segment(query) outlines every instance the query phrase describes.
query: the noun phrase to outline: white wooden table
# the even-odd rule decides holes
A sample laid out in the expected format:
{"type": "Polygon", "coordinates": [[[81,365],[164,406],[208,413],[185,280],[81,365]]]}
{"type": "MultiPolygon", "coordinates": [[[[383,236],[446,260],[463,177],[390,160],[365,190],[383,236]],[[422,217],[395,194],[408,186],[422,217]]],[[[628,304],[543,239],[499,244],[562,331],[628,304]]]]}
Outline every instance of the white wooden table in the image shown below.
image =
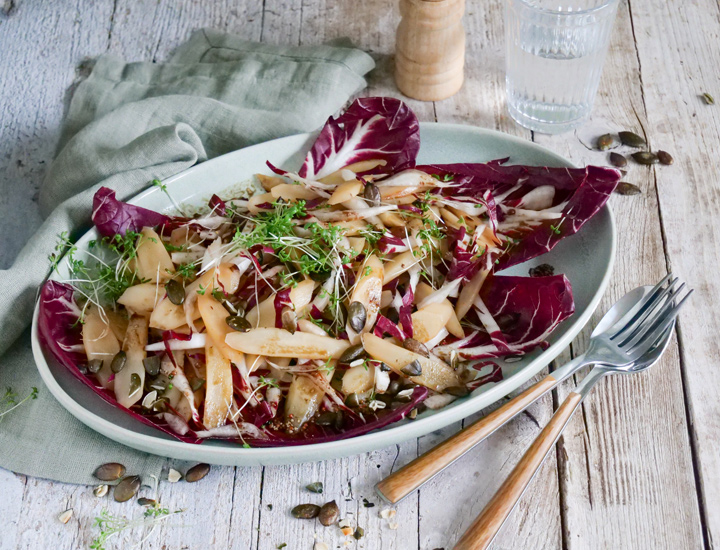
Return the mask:
{"type": "MultiPolygon", "coordinates": [[[[633,130],[646,136],[652,148],[668,150],[675,158],[674,166],[649,168],[632,165],[625,179],[641,187],[643,195],[611,198],[620,233],[616,270],[600,311],[634,286],[657,281],[669,268],[697,289],[690,308],[680,318],[677,337],[662,362],[647,374],[604,380],[576,416],[496,541],[496,549],[710,549],[720,538],[720,367],[720,342],[716,312],[720,309],[720,242],[719,199],[720,105],[706,105],[698,95],[707,91],[720,99],[720,9],[717,0],[622,0],[592,121],[577,132],[553,137],[533,134],[511,122],[504,107],[502,1],[470,0],[464,20],[468,39],[466,83],[457,96],[438,103],[409,102],[421,120],[467,124],[496,129],[540,143],[580,164],[605,162],[604,154],[588,149],[589,142],[606,130],[633,130]]],[[[7,267],[40,221],[35,198],[57,139],[68,88],[83,71],[82,60],[109,51],[133,60],[161,60],[195,28],[210,26],[271,43],[309,44],[347,35],[379,60],[366,94],[398,95],[391,77],[394,30],[399,18],[394,0],[336,1],[328,0],[96,0],[92,2],[5,0],[0,3],[0,236],[0,267],[7,267]]],[[[396,530],[377,515],[382,506],[364,507],[362,497],[378,504],[371,487],[383,476],[460,428],[460,424],[405,444],[348,459],[288,467],[216,468],[201,484],[161,484],[159,497],[165,506],[188,510],[155,532],[141,547],[149,549],[220,548],[272,550],[285,541],[288,550],[312,548],[315,537],[336,548],[409,549],[450,548],[500,484],[572,384],[566,383],[397,508],[396,530]],[[326,496],[337,499],[343,515],[366,530],[362,540],[343,537],[338,529],[291,518],[289,508],[312,499],[302,486],[318,479],[325,483],[326,496]]],[[[53,483],[0,471],[0,549],[85,549],[96,534],[91,522],[103,506],[119,516],[139,515],[139,506],[95,499],[90,488],[53,483]],[[71,506],[75,516],[65,526],[54,518],[71,506]]],[[[588,331],[584,331],[561,361],[586,345],[588,331]]],[[[141,533],[131,533],[127,541],[140,541],[141,533]]]]}

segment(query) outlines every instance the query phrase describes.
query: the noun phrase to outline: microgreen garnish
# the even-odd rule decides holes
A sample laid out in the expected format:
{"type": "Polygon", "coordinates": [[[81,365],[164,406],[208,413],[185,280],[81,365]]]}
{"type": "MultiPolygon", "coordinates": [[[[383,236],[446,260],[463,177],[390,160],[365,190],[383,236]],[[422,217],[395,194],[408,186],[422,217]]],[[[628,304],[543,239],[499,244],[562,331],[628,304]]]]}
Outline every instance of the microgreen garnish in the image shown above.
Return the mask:
{"type": "Polygon", "coordinates": [[[150,527],[150,531],[143,537],[138,546],[150,537],[160,523],[177,514],[184,512],[184,510],[176,510],[172,512],[167,508],[163,508],[156,502],[155,505],[147,508],[141,516],[132,520],[122,517],[113,516],[105,508],[101,511],[100,516],[95,517],[93,525],[100,529],[100,533],[91,543],[89,547],[92,550],[105,550],[108,540],[124,531],[131,530],[138,527],[144,529],[150,527]]]}
{"type": "Polygon", "coordinates": [[[27,401],[31,399],[37,399],[38,391],[37,387],[32,387],[30,393],[20,401],[18,401],[18,396],[11,387],[7,387],[5,393],[0,400],[0,407],[10,406],[10,408],[1,412],[0,413],[0,422],[4,416],[20,406],[27,401]]]}

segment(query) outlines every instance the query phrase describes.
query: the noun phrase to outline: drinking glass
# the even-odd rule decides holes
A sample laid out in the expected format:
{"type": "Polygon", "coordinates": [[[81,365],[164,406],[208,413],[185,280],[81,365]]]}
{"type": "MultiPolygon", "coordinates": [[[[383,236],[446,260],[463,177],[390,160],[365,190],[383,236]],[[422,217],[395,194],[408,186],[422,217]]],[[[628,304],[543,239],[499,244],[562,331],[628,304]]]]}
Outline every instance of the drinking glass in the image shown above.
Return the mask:
{"type": "Polygon", "coordinates": [[[508,109],[513,119],[526,128],[544,133],[560,133],[579,126],[590,114],[597,90],[619,0],[505,0],[506,82],[508,109]]]}

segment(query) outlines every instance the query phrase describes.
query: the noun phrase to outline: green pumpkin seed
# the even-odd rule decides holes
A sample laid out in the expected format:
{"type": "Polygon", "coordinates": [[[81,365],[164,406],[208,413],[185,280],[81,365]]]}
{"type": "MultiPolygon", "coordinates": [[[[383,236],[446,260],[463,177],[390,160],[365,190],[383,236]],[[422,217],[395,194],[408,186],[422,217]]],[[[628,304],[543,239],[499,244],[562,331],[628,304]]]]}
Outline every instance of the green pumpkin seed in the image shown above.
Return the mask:
{"type": "Polygon", "coordinates": [[[306,488],[309,491],[313,493],[320,494],[324,493],[323,492],[323,483],[318,481],[319,482],[314,482],[307,485],[306,488]]]}
{"type": "Polygon", "coordinates": [[[390,395],[393,396],[397,394],[401,389],[402,387],[401,383],[397,380],[391,380],[391,381],[385,393],[390,395]]]}
{"type": "Polygon", "coordinates": [[[706,92],[704,92],[701,96],[707,105],[714,105],[715,103],[713,96],[706,92]]]}
{"type": "Polygon", "coordinates": [[[628,131],[623,131],[618,133],[622,144],[632,147],[642,147],[647,145],[646,140],[642,137],[632,132],[628,131]]]}
{"type": "Polygon", "coordinates": [[[123,370],[127,361],[127,357],[126,352],[121,350],[113,358],[111,364],[111,368],[112,372],[117,374],[123,370]]]}
{"type": "Polygon", "coordinates": [[[201,463],[196,465],[189,469],[185,475],[186,482],[196,482],[202,479],[209,473],[210,469],[210,465],[205,463],[201,463]]]}
{"type": "Polygon", "coordinates": [[[136,392],[141,389],[142,385],[142,380],[140,376],[136,373],[132,373],[130,377],[130,381],[129,394],[131,396],[136,392]]]}
{"type": "Polygon", "coordinates": [[[165,285],[165,289],[168,299],[172,304],[177,305],[182,305],[185,299],[185,291],[183,285],[175,279],[168,281],[165,285]]]}
{"type": "Polygon", "coordinates": [[[664,165],[672,165],[674,161],[673,157],[668,153],[665,151],[660,150],[656,154],[660,163],[664,165]]]}
{"type": "Polygon", "coordinates": [[[597,139],[597,148],[603,151],[610,149],[615,143],[615,138],[610,134],[604,134],[597,139]]]}
{"type": "Polygon", "coordinates": [[[554,275],[554,267],[549,264],[542,264],[535,267],[529,269],[529,277],[541,277],[550,276],[554,275]]]}
{"type": "Polygon", "coordinates": [[[613,166],[618,167],[625,167],[627,164],[627,160],[625,156],[621,154],[612,151],[609,155],[609,161],[613,166]]]}
{"type": "Polygon", "coordinates": [[[659,159],[657,155],[651,152],[642,151],[631,154],[632,158],[638,163],[644,165],[650,165],[658,163],[659,159]]]}
{"type": "Polygon", "coordinates": [[[364,305],[361,302],[355,301],[350,304],[348,311],[348,321],[351,327],[355,332],[360,333],[364,329],[367,318],[367,313],[364,305]]]}
{"type": "Polygon", "coordinates": [[[88,362],[87,367],[87,368],[89,372],[94,374],[98,372],[101,368],[103,364],[102,360],[98,359],[93,359],[88,362]]]}
{"type": "Polygon", "coordinates": [[[102,481],[115,481],[125,475],[126,470],[125,466],[119,463],[107,463],[100,466],[94,471],[93,476],[102,481]]]}
{"type": "Polygon", "coordinates": [[[415,360],[410,363],[401,369],[402,373],[408,376],[420,376],[422,373],[422,366],[418,360],[415,360]]]}
{"type": "Polygon", "coordinates": [[[140,477],[136,475],[126,477],[115,486],[113,494],[114,500],[118,502],[125,502],[133,498],[137,493],[141,485],[140,477]]]}
{"type": "Polygon", "coordinates": [[[321,507],[314,504],[301,504],[291,509],[291,514],[295,517],[299,519],[312,519],[318,516],[320,512],[321,507]]]}
{"type": "Polygon", "coordinates": [[[356,408],[360,407],[360,399],[357,393],[351,393],[346,397],[345,401],[345,405],[351,408],[356,408]]]}
{"type": "Polygon", "coordinates": [[[232,328],[237,331],[241,332],[245,332],[250,331],[252,327],[245,317],[239,315],[237,316],[228,316],[226,319],[226,323],[232,328]]]}
{"type": "Polygon", "coordinates": [[[363,195],[366,200],[370,206],[375,207],[379,206],[381,202],[381,195],[379,190],[377,186],[372,183],[368,183],[365,187],[363,195]]]}
{"type": "Polygon", "coordinates": [[[421,355],[425,357],[429,357],[429,351],[425,345],[417,340],[413,338],[406,338],[402,344],[404,348],[414,353],[421,355]]]}
{"type": "Polygon", "coordinates": [[[318,513],[318,518],[321,524],[325,526],[329,526],[335,524],[339,517],[339,508],[335,500],[329,502],[324,504],[320,509],[318,513]]]}
{"type": "Polygon", "coordinates": [[[357,527],[353,535],[353,537],[357,540],[361,539],[365,534],[364,529],[360,527],[357,527]]]}
{"type": "Polygon", "coordinates": [[[640,194],[642,192],[640,188],[632,183],[624,182],[620,182],[615,189],[615,193],[628,196],[640,194]]]}
{"type": "Polygon", "coordinates": [[[137,500],[138,504],[142,506],[155,506],[157,503],[157,501],[153,499],[142,497],[137,500]]]}
{"type": "Polygon", "coordinates": [[[349,364],[355,360],[360,358],[366,353],[361,343],[348,347],[343,353],[340,357],[338,361],[342,364],[349,364]]]}
{"type": "Polygon", "coordinates": [[[152,355],[145,358],[143,361],[144,368],[148,375],[155,376],[159,373],[161,361],[160,362],[160,357],[156,355],[152,355]]]}
{"type": "Polygon", "coordinates": [[[334,426],[336,422],[337,413],[332,411],[326,411],[319,414],[315,420],[315,424],[322,426],[334,426]]]}
{"type": "Polygon", "coordinates": [[[458,397],[462,397],[466,396],[470,393],[466,386],[450,386],[443,391],[446,393],[458,397]]]}

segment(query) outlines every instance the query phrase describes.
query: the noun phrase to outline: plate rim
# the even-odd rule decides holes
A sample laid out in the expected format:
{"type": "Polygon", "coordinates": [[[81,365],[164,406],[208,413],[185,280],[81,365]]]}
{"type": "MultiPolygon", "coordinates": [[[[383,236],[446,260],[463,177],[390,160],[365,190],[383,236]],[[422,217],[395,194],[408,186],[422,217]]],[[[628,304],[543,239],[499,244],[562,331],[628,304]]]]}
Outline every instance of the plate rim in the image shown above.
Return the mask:
{"type": "MultiPolygon", "coordinates": [[[[250,465],[256,464],[273,465],[308,462],[363,453],[421,436],[465,418],[496,402],[528,381],[559,355],[585,326],[597,308],[607,288],[615,264],[617,248],[617,232],[613,213],[607,202],[596,215],[607,214],[611,239],[608,262],[600,282],[584,312],[571,320],[565,334],[520,370],[482,393],[448,409],[438,411],[430,416],[354,437],[330,442],[278,447],[250,448],[192,444],[136,432],[116,424],[99,416],[72,398],[60,385],[53,375],[44,354],[37,332],[38,307],[35,303],[31,333],[31,344],[36,366],[43,381],[53,395],[67,411],[91,429],[117,442],[145,452],[178,459],[199,459],[217,464],[250,465]]],[[[571,168],[576,166],[557,153],[533,142],[495,130],[461,124],[422,122],[420,127],[456,132],[460,131],[500,138],[511,143],[535,149],[556,160],[560,164],[571,168]]],[[[237,150],[196,165],[164,180],[168,184],[188,175],[204,169],[208,164],[224,157],[257,147],[265,147],[270,143],[291,139],[310,139],[317,131],[278,138],[237,150]]],[[[133,196],[127,202],[136,203],[158,189],[151,187],[133,196]]]]}

